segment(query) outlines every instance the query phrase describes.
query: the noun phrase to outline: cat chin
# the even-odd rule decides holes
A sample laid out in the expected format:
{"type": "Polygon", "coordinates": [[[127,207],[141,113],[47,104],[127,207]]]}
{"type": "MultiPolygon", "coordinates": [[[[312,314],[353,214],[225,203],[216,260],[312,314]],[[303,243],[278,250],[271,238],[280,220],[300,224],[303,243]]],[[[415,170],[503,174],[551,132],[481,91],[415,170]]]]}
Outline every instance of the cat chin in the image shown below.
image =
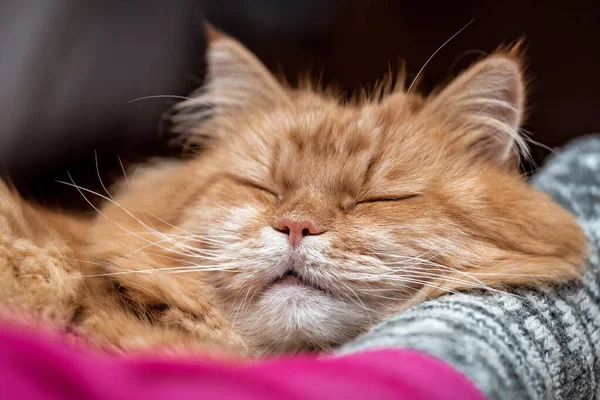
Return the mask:
{"type": "Polygon", "coordinates": [[[263,355],[314,351],[330,349],[355,337],[364,332],[372,322],[371,317],[360,307],[353,303],[332,297],[323,291],[308,286],[283,284],[270,287],[255,301],[249,305],[243,316],[239,316],[235,328],[256,352],[263,355]]]}

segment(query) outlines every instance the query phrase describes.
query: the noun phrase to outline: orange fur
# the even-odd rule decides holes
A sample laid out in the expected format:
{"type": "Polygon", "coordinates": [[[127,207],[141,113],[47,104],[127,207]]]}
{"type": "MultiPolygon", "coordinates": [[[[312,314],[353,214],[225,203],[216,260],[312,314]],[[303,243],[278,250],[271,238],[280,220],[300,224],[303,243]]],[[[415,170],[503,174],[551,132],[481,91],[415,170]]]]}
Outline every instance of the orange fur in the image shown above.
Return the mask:
{"type": "Polygon", "coordinates": [[[226,35],[213,33],[208,54],[208,84],[179,106],[173,120],[177,139],[188,148],[205,148],[201,155],[186,161],[149,164],[119,186],[94,219],[83,222],[31,208],[4,190],[2,196],[2,258],[5,285],[16,285],[2,294],[8,306],[50,316],[55,322],[71,324],[105,344],[122,351],[165,346],[225,348],[257,354],[330,348],[352,339],[386,316],[422,301],[454,291],[476,289],[501,290],[513,285],[533,287],[579,279],[586,250],[585,238],[572,215],[526,184],[513,161],[527,151],[518,130],[524,115],[525,89],[517,50],[499,51],[472,67],[439,92],[427,98],[397,88],[379,96],[343,103],[312,88],[293,90],[278,83],[252,54],[226,35]],[[306,236],[297,248],[291,248],[277,224],[284,219],[313,221],[321,234],[306,236]],[[37,261],[49,257],[51,264],[38,263],[37,283],[20,282],[30,252],[37,261]],[[281,285],[279,280],[290,269],[301,278],[303,285],[281,285]],[[53,285],[42,299],[36,285],[53,285]],[[30,292],[18,292],[28,284],[30,292]]]}

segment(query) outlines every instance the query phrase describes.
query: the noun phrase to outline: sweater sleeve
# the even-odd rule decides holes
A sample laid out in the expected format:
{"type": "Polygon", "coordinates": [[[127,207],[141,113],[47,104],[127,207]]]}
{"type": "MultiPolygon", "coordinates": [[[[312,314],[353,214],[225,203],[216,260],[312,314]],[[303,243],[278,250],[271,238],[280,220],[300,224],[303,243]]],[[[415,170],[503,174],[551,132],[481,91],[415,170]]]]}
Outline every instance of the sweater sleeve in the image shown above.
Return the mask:
{"type": "Polygon", "coordinates": [[[371,349],[398,348],[419,350],[443,360],[464,373],[491,399],[566,399],[571,400],[600,398],[600,136],[590,136],[572,143],[554,157],[532,180],[533,185],[553,196],[555,200],[574,213],[587,234],[590,242],[591,254],[588,261],[589,266],[583,282],[545,288],[538,291],[519,291],[503,294],[458,294],[423,303],[382,323],[367,334],[342,348],[340,353],[345,354],[371,349]]]}
{"type": "Polygon", "coordinates": [[[256,400],[263,399],[318,400],[358,400],[366,399],[393,400],[483,400],[482,394],[462,375],[444,363],[430,356],[410,350],[390,350],[364,353],[332,359],[319,359],[315,357],[294,357],[245,365],[203,360],[145,359],[127,359],[80,353],[60,342],[54,342],[44,337],[4,329],[0,331],[0,384],[4,399],[60,399],[64,400],[97,399],[126,400],[141,398],[149,400],[186,399],[256,400]]]}

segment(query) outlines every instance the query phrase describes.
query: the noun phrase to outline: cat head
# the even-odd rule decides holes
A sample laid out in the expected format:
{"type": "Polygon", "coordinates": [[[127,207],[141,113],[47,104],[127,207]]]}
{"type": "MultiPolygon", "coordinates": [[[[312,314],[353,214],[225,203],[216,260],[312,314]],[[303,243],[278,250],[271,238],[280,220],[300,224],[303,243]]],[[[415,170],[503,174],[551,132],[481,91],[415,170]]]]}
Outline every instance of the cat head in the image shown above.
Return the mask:
{"type": "MultiPolygon", "coordinates": [[[[188,296],[191,309],[201,280],[214,290],[215,301],[252,347],[266,353],[330,348],[353,338],[390,314],[429,297],[459,290],[485,288],[493,290],[513,284],[526,285],[564,281],[577,277],[586,242],[573,217],[542,194],[529,187],[517,170],[518,158],[528,150],[518,130],[524,115],[525,92],[520,58],[515,50],[499,51],[473,65],[441,90],[425,98],[399,87],[380,97],[345,102],[312,88],[293,90],[279,83],[254,55],[233,39],[213,32],[207,57],[208,73],[206,85],[179,105],[172,119],[177,137],[186,147],[204,147],[200,155],[185,162],[149,166],[123,187],[115,205],[109,205],[103,213],[110,218],[95,234],[113,240],[111,261],[118,266],[131,251],[146,245],[139,237],[129,236],[134,245],[127,246],[123,239],[114,239],[115,222],[132,234],[145,229],[152,230],[153,243],[138,251],[149,264],[171,268],[178,274],[155,274],[143,278],[169,280],[170,296],[188,296]]],[[[126,274],[118,277],[126,287],[139,276],[126,274]]],[[[126,268],[145,268],[142,262],[126,268]]]]}

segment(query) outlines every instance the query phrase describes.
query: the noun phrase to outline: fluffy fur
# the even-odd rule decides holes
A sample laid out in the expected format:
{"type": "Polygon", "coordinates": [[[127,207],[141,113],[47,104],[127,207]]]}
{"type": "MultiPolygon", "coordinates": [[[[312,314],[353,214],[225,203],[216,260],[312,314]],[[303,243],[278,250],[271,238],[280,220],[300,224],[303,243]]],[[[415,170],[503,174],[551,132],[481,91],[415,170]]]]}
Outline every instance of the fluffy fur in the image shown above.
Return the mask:
{"type": "Polygon", "coordinates": [[[398,88],[379,98],[342,102],[315,89],[292,90],[278,83],[253,55],[233,39],[212,30],[206,86],[178,106],[172,118],[176,140],[188,148],[203,147],[202,155],[180,162],[160,162],[145,166],[110,192],[94,194],[77,187],[83,196],[103,195],[107,201],[94,219],[82,222],[31,207],[3,189],[1,235],[2,300],[12,308],[29,311],[97,338],[101,343],[122,350],[168,345],[223,347],[256,355],[332,348],[355,337],[390,314],[444,293],[475,289],[500,290],[512,285],[536,286],[542,283],[579,279],[586,239],[572,216],[544,195],[528,186],[517,170],[518,155],[527,149],[517,131],[523,118],[525,90],[517,51],[499,51],[474,65],[439,92],[426,99],[398,88]],[[280,224],[283,219],[312,221],[314,229],[293,248],[280,224]]]}

